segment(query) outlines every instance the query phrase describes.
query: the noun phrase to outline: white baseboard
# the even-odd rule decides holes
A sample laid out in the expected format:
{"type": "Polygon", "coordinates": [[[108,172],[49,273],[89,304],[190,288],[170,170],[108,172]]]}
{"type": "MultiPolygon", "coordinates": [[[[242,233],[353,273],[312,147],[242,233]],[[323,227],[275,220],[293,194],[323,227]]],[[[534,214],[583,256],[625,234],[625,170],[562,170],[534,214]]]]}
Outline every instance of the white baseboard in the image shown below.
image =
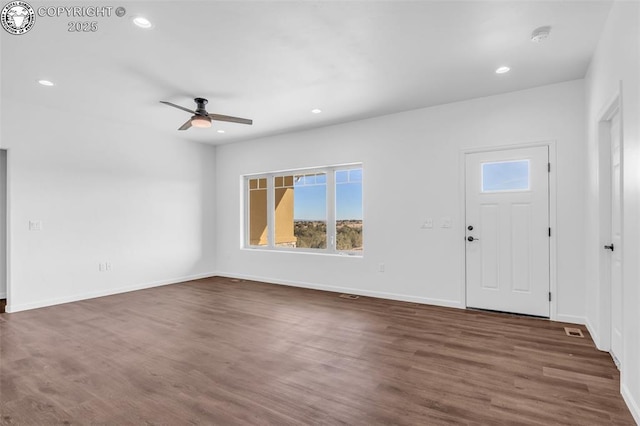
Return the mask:
{"type": "Polygon", "coordinates": [[[555,321],[560,322],[562,322],[574,324],[584,325],[586,321],[586,319],[587,318],[578,316],[561,314],[557,314],[555,320],[555,321]]]}
{"type": "Polygon", "coordinates": [[[640,401],[634,399],[626,385],[621,385],[621,392],[622,396],[630,411],[636,423],[636,424],[640,425],[640,401]]]}
{"type": "Polygon", "coordinates": [[[22,304],[11,304],[7,304],[6,309],[6,313],[13,313],[50,306],[112,295],[162,286],[180,283],[193,280],[212,277],[216,275],[215,273],[205,273],[164,280],[115,288],[111,289],[92,292],[88,292],[74,295],[57,298],[43,300],[22,304]]]}
{"type": "Polygon", "coordinates": [[[365,290],[353,288],[328,285],[296,281],[282,280],[270,278],[225,272],[218,272],[216,275],[225,277],[248,280],[295,287],[334,292],[351,294],[363,296],[416,303],[464,309],[466,308],[460,301],[441,299],[426,298],[399,294],[384,292],[365,290]]]}

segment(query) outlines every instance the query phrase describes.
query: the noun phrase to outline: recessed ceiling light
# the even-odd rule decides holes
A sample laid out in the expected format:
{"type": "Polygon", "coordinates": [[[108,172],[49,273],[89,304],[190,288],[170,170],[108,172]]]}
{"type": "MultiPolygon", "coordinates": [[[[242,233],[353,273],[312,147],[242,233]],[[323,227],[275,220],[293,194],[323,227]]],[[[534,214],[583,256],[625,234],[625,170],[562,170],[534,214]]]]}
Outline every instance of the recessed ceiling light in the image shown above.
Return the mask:
{"type": "Polygon", "coordinates": [[[312,109],[311,112],[315,114],[318,114],[322,112],[322,110],[321,109],[315,108],[316,109],[312,109]]]}
{"type": "Polygon", "coordinates": [[[225,132],[225,130],[220,129],[216,131],[218,132],[216,133],[224,134],[225,132]]]}
{"type": "Polygon", "coordinates": [[[54,86],[54,83],[48,80],[47,80],[41,79],[43,80],[38,80],[38,83],[44,86],[54,86]]]}
{"type": "Polygon", "coordinates": [[[510,68],[506,66],[502,66],[498,68],[497,68],[495,72],[498,74],[502,74],[506,73],[510,71],[510,68]]]}
{"type": "Polygon", "coordinates": [[[152,27],[152,26],[151,22],[147,19],[143,17],[140,16],[133,19],[133,23],[137,26],[141,28],[147,29],[152,27]]]}

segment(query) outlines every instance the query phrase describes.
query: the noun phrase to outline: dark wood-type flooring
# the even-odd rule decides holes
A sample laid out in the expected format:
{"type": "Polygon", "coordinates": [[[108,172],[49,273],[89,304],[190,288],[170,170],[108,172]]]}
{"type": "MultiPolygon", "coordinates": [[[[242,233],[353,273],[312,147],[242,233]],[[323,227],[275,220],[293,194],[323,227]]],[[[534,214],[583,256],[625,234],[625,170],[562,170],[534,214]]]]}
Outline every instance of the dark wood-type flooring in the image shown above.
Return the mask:
{"type": "Polygon", "coordinates": [[[86,424],[109,425],[263,424],[286,425],[318,424],[481,425],[630,425],[635,424],[619,393],[619,375],[608,354],[597,351],[583,326],[584,339],[565,336],[562,323],[514,316],[453,309],[368,298],[349,300],[332,293],[251,282],[240,282],[220,277],[0,316],[0,423],[26,425],[86,424]]]}

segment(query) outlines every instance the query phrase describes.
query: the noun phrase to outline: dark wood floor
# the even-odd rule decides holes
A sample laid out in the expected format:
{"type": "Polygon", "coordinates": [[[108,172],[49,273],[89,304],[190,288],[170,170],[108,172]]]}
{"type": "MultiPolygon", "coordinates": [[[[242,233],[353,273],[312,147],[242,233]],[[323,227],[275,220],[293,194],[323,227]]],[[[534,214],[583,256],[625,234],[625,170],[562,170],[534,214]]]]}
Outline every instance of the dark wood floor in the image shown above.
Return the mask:
{"type": "Polygon", "coordinates": [[[619,394],[619,375],[608,354],[597,351],[584,328],[585,339],[566,337],[562,324],[542,320],[365,298],[346,300],[333,293],[214,278],[24,312],[0,315],[0,423],[22,425],[88,424],[123,425],[243,424],[258,425],[342,424],[355,425],[393,424],[416,425],[466,424],[473,425],[527,424],[534,425],[633,425],[633,421],[619,394]]]}

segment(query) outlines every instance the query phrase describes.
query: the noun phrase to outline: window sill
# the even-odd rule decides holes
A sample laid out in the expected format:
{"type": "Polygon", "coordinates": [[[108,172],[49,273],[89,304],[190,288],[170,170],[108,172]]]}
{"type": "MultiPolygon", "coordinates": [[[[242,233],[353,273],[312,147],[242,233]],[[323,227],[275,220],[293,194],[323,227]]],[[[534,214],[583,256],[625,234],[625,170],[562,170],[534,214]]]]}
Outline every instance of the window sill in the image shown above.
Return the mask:
{"type": "Polygon", "coordinates": [[[282,249],[277,249],[254,247],[241,247],[241,251],[247,251],[269,253],[279,253],[307,255],[324,256],[347,258],[354,258],[361,259],[365,256],[363,252],[325,252],[309,250],[293,250],[284,248],[282,249]]]}

